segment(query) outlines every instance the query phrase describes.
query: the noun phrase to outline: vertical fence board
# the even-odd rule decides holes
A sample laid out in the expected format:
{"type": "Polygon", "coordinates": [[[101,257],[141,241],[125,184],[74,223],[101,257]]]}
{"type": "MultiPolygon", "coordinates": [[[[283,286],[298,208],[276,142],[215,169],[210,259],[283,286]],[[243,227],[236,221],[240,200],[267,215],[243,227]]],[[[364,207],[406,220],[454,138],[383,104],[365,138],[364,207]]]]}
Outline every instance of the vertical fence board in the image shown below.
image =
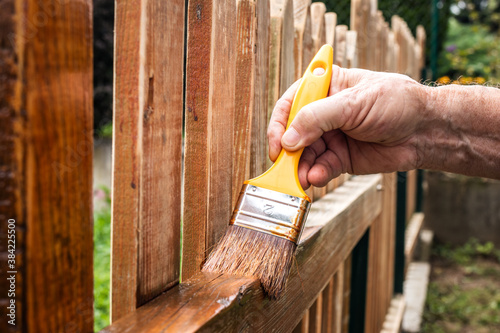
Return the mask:
{"type": "Polygon", "coordinates": [[[143,2],[119,3],[116,10],[115,107],[114,138],[112,264],[112,321],[116,320],[158,295],[170,286],[178,282],[180,250],[180,191],[181,181],[182,99],[184,2],[141,1],[143,2]],[[163,33],[155,33],[157,28],[163,33]]]}
{"type": "MultiPolygon", "coordinates": [[[[256,27],[255,44],[256,48],[255,52],[254,97],[252,119],[251,142],[250,176],[252,178],[261,174],[265,171],[268,153],[266,140],[268,96],[268,86],[269,50],[269,35],[270,13],[270,7],[269,0],[258,0],[256,6],[256,27]]],[[[235,186],[240,186],[236,183],[235,186]]]]}
{"type": "Polygon", "coordinates": [[[333,47],[334,47],[335,35],[335,28],[337,24],[337,14],[333,12],[329,12],[325,14],[325,42],[333,47]]]}
{"type": "Polygon", "coordinates": [[[311,307],[309,311],[310,313],[310,323],[309,332],[314,333],[321,333],[322,327],[323,304],[323,296],[322,292],[320,292],[317,297],[317,298],[311,307]]]}
{"type": "Polygon", "coordinates": [[[5,332],[19,331],[34,332],[93,331],[92,157],[93,150],[92,115],[92,5],[90,1],[54,3],[48,8],[38,1],[2,1],[0,15],[0,132],[0,196],[1,240],[2,268],[0,285],[3,289],[0,331],[5,332]],[[15,263],[7,263],[7,223],[9,219],[15,219],[16,251],[15,263]],[[8,323],[7,308],[11,300],[15,300],[16,312],[15,327],[8,323]],[[9,287],[6,274],[15,276],[16,296],[6,300],[9,287]],[[42,20],[44,24],[31,25],[42,20]]]}
{"type": "Polygon", "coordinates": [[[200,1],[188,2],[186,87],[184,193],[182,279],[187,279],[200,270],[201,264],[208,252],[225,230],[231,214],[232,176],[233,122],[236,61],[236,36],[231,32],[236,31],[236,10],[234,2],[214,1],[200,1]]]}
{"type": "Polygon", "coordinates": [[[345,67],[346,59],[345,61],[346,55],[345,56],[346,48],[346,38],[347,26],[345,25],[338,25],[337,27],[336,25],[335,40],[335,45],[334,49],[335,51],[334,64],[341,67],[345,67]]]}
{"type": "Polygon", "coordinates": [[[311,21],[310,8],[311,0],[293,0],[294,12],[294,25],[295,29],[294,42],[294,53],[295,75],[295,80],[301,78],[308,64],[313,57],[312,50],[312,43],[313,43],[311,31],[311,21]]]}
{"type": "Polygon", "coordinates": [[[331,333],[333,324],[334,316],[333,312],[334,310],[335,281],[335,274],[334,274],[328,284],[323,291],[322,318],[321,328],[321,332],[327,333],[331,333]]]}
{"type": "Polygon", "coordinates": [[[256,21],[255,2],[247,0],[241,0],[236,3],[237,10],[236,65],[235,89],[234,122],[233,161],[233,185],[232,202],[231,207],[234,207],[239,196],[240,188],[245,179],[249,179],[250,169],[250,143],[252,127],[252,118],[254,98],[254,90],[255,84],[254,80],[255,68],[255,48],[256,42],[255,37],[256,33],[255,28],[256,21]]]}
{"type": "Polygon", "coordinates": [[[312,31],[313,45],[316,53],[326,42],[325,19],[326,7],[323,2],[316,2],[311,4],[311,19],[312,31]]]}

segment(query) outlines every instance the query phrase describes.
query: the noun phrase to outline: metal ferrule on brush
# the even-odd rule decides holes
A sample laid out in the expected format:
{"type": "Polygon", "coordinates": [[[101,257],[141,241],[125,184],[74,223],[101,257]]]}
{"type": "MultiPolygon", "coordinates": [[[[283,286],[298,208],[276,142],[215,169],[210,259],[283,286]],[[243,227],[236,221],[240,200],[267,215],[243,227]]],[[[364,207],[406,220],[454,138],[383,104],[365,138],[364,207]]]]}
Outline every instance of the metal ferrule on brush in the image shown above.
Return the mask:
{"type": "Polygon", "coordinates": [[[279,192],[252,185],[245,184],[242,188],[240,195],[231,219],[230,224],[287,239],[295,243],[299,240],[303,225],[309,211],[310,203],[308,200],[279,192]]]}

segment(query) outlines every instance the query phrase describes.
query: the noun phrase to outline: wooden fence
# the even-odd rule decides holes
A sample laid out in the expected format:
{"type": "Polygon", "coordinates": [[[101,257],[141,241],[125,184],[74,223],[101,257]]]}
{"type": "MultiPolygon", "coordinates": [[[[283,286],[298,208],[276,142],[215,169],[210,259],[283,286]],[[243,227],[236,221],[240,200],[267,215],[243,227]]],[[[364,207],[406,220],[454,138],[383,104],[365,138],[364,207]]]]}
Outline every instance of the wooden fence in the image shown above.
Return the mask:
{"type": "MultiPolygon", "coordinates": [[[[352,0],[351,27],[336,24],[336,13],[327,13],[324,4],[301,0],[171,0],[116,1],[113,163],[111,324],[103,332],[220,331],[375,332],[391,328],[389,317],[400,316],[404,301],[394,293],[399,291],[406,258],[411,258],[412,244],[405,250],[405,224],[415,219],[416,172],[351,177],[344,174],[324,187],[307,190],[314,201],[283,298],[269,301],[254,278],[199,273],[204,258],[224,232],[243,180],[262,173],[270,164],[267,157],[266,126],[275,102],[290,84],[299,78],[316,51],[326,42],[334,46],[334,62],[341,66],[404,73],[419,80],[424,63],[425,30],[419,26],[416,40],[401,17],[393,17],[390,26],[377,9],[377,1],[352,0]]],[[[45,7],[35,0],[0,1],[0,91],[0,183],[5,190],[0,193],[2,275],[0,285],[2,292],[7,290],[7,219],[16,220],[16,327],[5,321],[10,299],[1,296],[2,332],[91,332],[93,327],[92,264],[92,47],[91,1],[57,1],[45,7]]]]}

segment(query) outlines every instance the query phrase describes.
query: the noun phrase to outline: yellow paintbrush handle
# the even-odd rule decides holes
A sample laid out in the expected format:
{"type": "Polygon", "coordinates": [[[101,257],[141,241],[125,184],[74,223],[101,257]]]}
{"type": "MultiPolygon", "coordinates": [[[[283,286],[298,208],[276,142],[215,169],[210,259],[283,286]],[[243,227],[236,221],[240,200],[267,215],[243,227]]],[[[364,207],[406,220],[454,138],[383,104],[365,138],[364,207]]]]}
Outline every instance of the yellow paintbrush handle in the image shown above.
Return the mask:
{"type": "MultiPolygon", "coordinates": [[[[287,125],[287,129],[295,117],[302,107],[312,102],[326,97],[329,89],[332,74],[333,54],[332,46],[324,45],[318,52],[310,63],[303,76],[292,105],[287,125]],[[313,74],[313,70],[319,67],[325,69],[325,73],[319,76],[313,74]]],[[[290,152],[282,149],[278,158],[271,168],[262,175],[244,183],[253,185],[284,193],[298,197],[305,198],[310,201],[301,186],[298,177],[298,165],[303,149],[295,152],[290,152]]]]}

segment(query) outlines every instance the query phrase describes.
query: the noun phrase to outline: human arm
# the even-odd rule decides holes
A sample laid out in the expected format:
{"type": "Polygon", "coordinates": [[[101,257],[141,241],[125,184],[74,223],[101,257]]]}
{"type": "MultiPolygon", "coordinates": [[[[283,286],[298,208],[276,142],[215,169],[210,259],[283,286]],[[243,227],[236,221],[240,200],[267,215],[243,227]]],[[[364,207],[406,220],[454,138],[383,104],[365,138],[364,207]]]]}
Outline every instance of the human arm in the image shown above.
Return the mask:
{"type": "Polygon", "coordinates": [[[307,105],[299,112],[284,137],[286,122],[297,84],[291,87],[276,104],[268,130],[271,160],[275,160],[282,146],[289,150],[296,150],[306,146],[299,167],[299,178],[304,189],[310,185],[323,186],[331,179],[342,173],[361,174],[410,170],[417,168],[437,169],[471,175],[500,178],[500,130],[500,91],[494,88],[449,86],[436,88],[422,85],[404,75],[374,72],[357,69],[343,69],[334,65],[329,97],[307,105]]]}

